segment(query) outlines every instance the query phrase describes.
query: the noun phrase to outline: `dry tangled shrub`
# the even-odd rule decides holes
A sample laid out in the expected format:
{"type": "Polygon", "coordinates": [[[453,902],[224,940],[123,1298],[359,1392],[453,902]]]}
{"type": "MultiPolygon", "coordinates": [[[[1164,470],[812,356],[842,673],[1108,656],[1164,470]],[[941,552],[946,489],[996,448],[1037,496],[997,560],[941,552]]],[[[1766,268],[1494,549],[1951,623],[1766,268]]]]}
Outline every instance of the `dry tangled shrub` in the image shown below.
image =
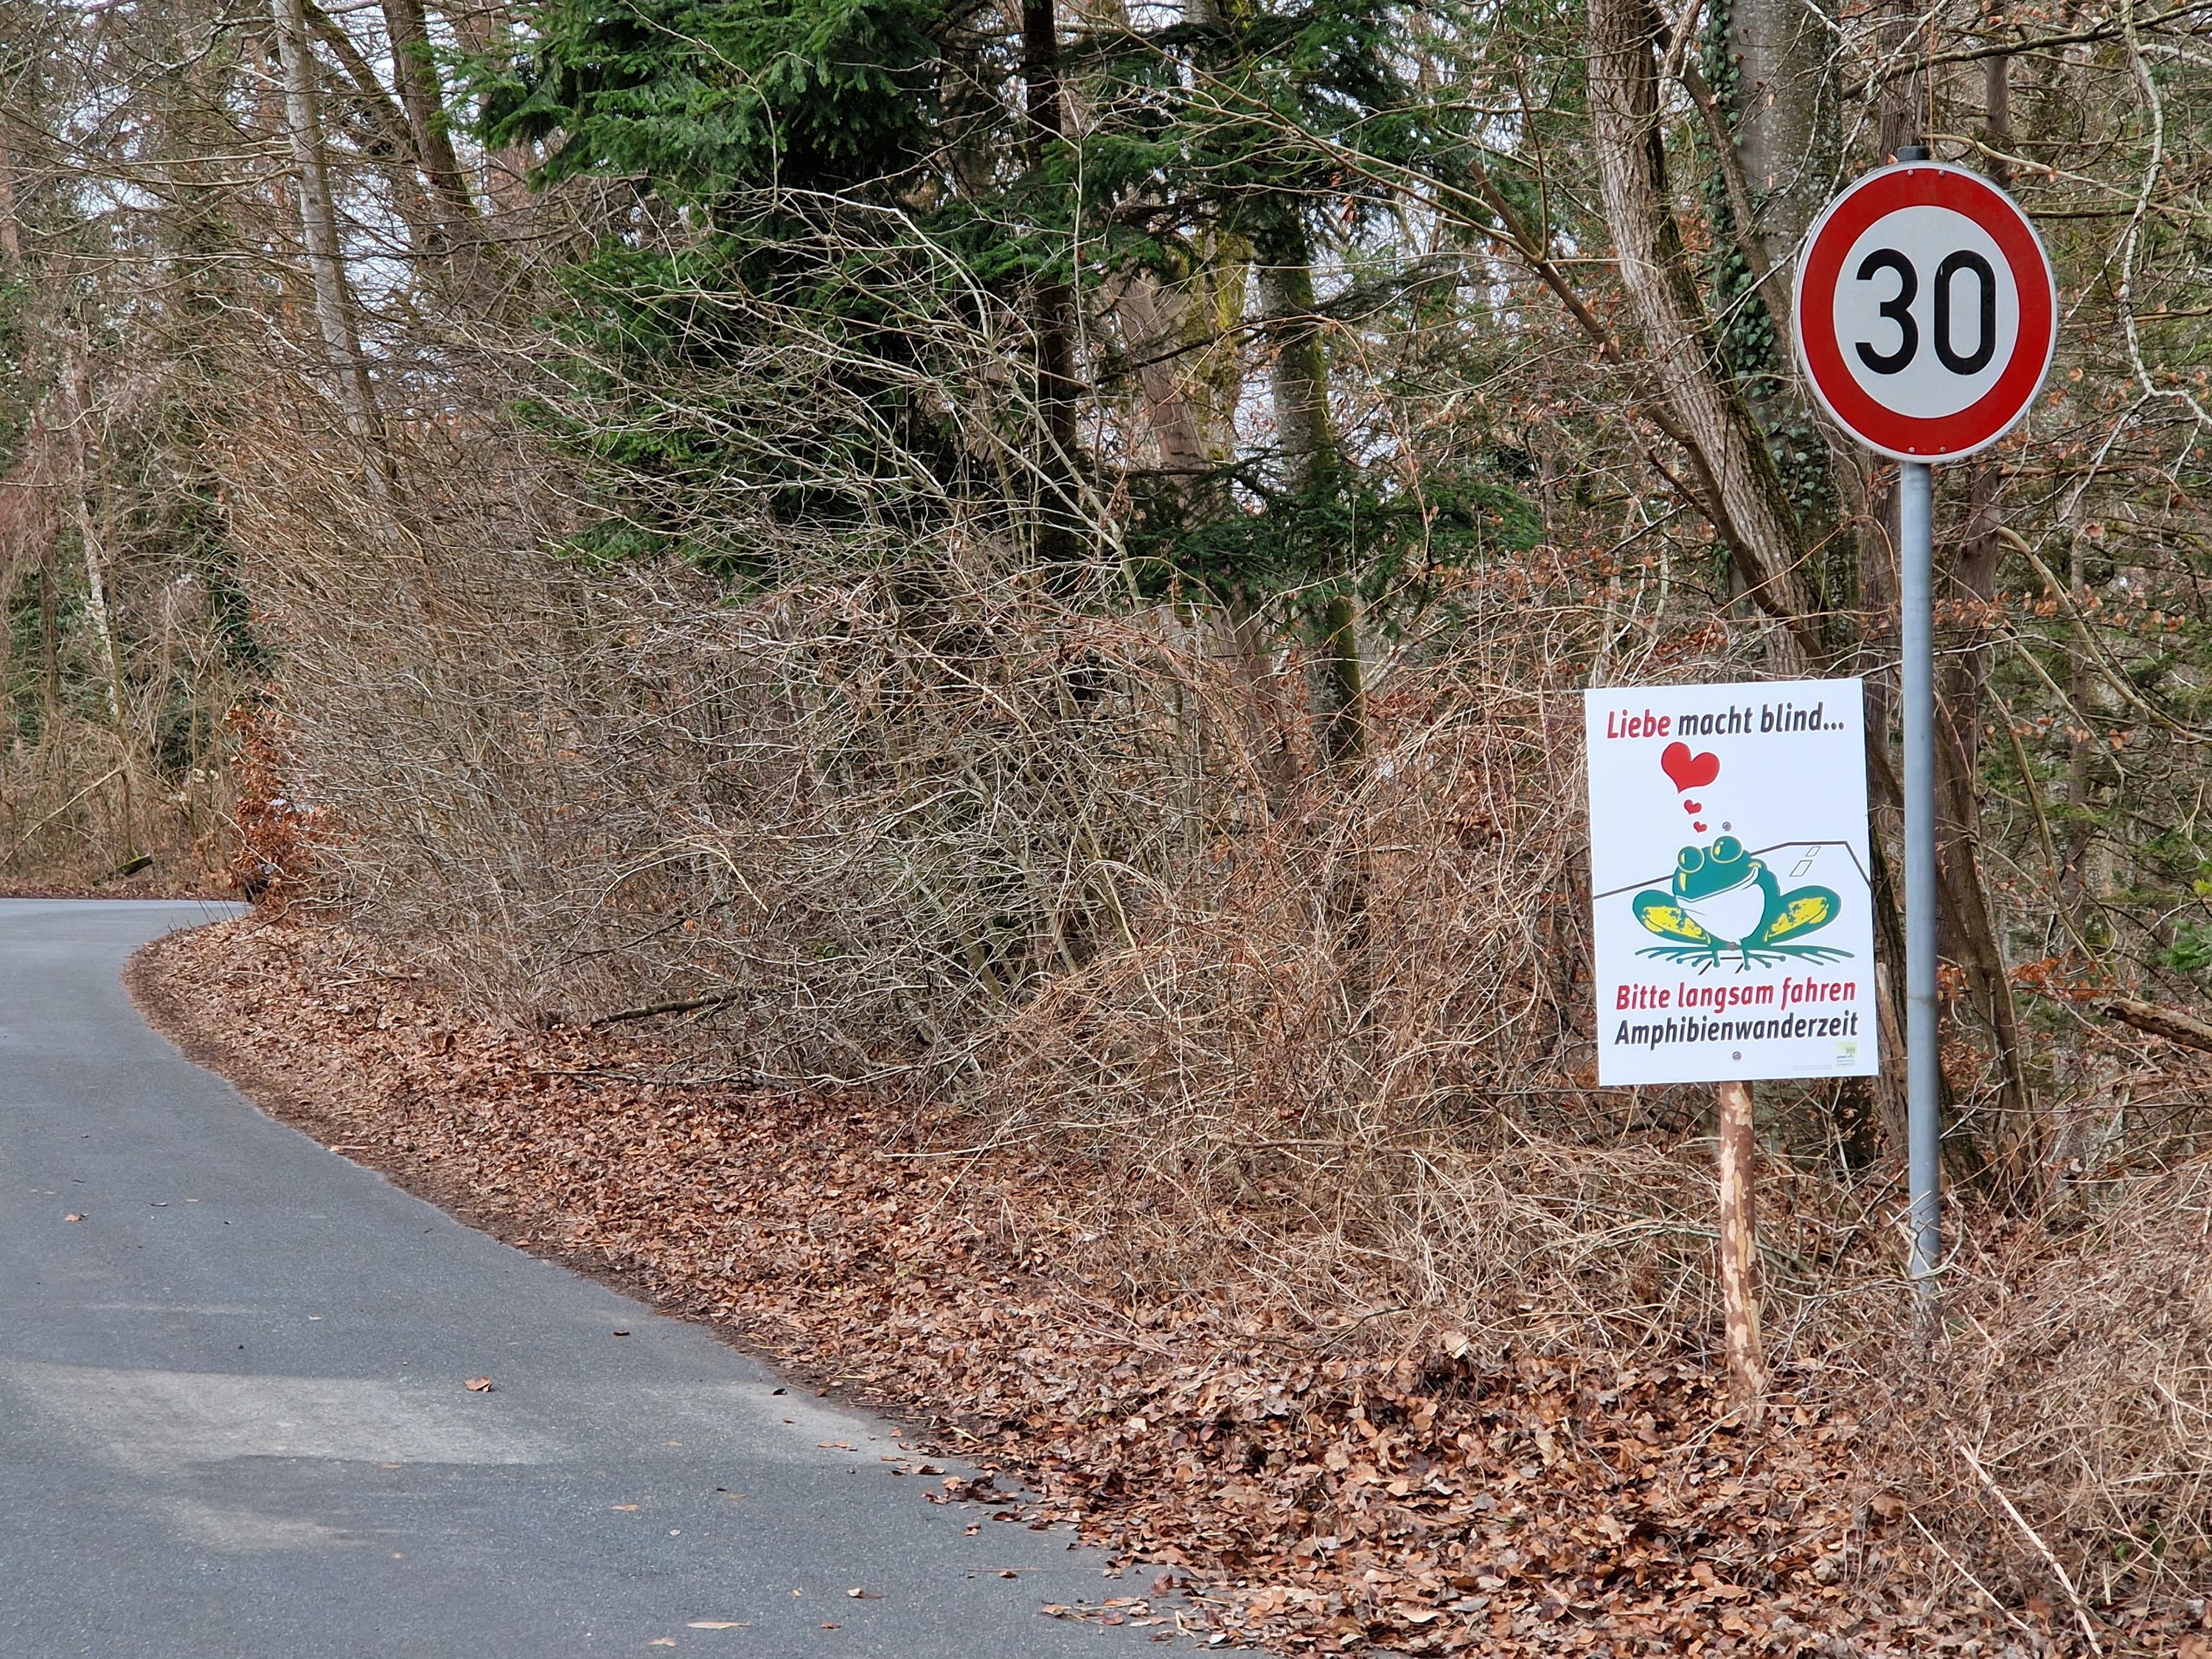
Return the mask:
{"type": "MultiPolygon", "coordinates": [[[[1296,720],[1297,662],[1247,651],[1226,618],[1186,603],[1108,617],[1056,599],[1003,544],[950,533],[870,569],[810,573],[737,597],[694,572],[591,562],[548,550],[562,526],[514,515],[545,490],[485,474],[531,456],[480,428],[442,428],[412,441],[447,446],[425,477],[452,481],[417,515],[440,530],[368,549],[330,545],[330,481],[269,435],[252,447],[260,615],[283,641],[300,793],[331,826],[325,855],[360,923],[513,1018],[576,1020],[662,1009],[696,1013],[690,1042],[717,1074],[898,1080],[963,1104],[959,1134],[1037,1144],[1097,1170],[1096,1260],[1158,1284],[1196,1278],[1232,1252],[1322,1326],[1374,1314],[1364,1340],[1400,1344],[1431,1326],[1701,1344],[1710,1328],[1704,1151],[1672,1097],[1611,1104],[1588,1087],[1571,663],[1582,623],[1540,564],[1462,585],[1452,645],[1409,647],[1382,676],[1373,752],[1357,775],[1328,768],[1296,720]]],[[[1859,1224],[1851,1195],[1808,1174],[1780,1184],[1772,1218],[1776,1319],[1787,1328],[1838,1237],[1859,1224]]]]}
{"type": "MultiPolygon", "coordinates": [[[[234,836],[231,781],[222,763],[222,733],[214,720],[205,720],[187,757],[161,755],[109,720],[64,710],[36,740],[0,745],[0,884],[120,893],[148,887],[191,890],[207,885],[210,871],[228,860],[234,836]]],[[[160,724],[158,707],[142,721],[142,729],[160,724]]]]}
{"type": "Polygon", "coordinates": [[[1076,972],[1059,975],[984,1035],[976,1091],[997,1140],[1030,1140],[1096,1166],[1099,1232],[1127,1273],[1186,1273],[1194,1253],[1237,1251],[1322,1326],[1346,1314],[1417,1310],[1424,1322],[1571,1329],[1582,1317],[1648,1315],[1680,1292],[1680,1268],[1700,1250],[1700,1182],[1682,1182],[1674,1151],[1620,1139],[1590,1112],[1572,1054],[1583,939],[1558,878],[1574,842],[1563,800],[1573,763],[1541,697],[1458,699],[1462,664],[1406,673],[1395,719],[1364,788],[1347,799],[1328,773],[1308,776],[1269,821],[1221,836],[1123,907],[1132,931],[1076,972]]]}
{"type": "Polygon", "coordinates": [[[392,939],[435,939],[461,983],[517,1017],[588,1018],[662,1000],[714,1000],[750,1067],[779,1075],[860,1072],[933,1049],[1048,969],[1079,957],[1110,908],[1111,871],[1142,866],[1175,832],[1158,796],[1173,787],[1169,767],[1113,684],[1162,648],[1140,630],[1066,617],[989,568],[935,566],[926,598],[897,571],[819,582],[734,604],[702,577],[663,570],[602,570],[487,537],[464,558],[428,555],[418,614],[397,623],[390,565],[295,541],[262,607],[290,642],[286,693],[304,793],[339,827],[331,847],[341,887],[392,939]],[[1064,741],[1079,720],[1093,741],[1064,741]]]}
{"type": "Polygon", "coordinates": [[[2079,1234],[2055,1238],[2021,1226],[1970,1232],[1926,1396],[1906,1423],[1923,1465],[1938,1478],[1925,1506],[1967,1567],[1993,1588],[2014,1595],[2103,1607],[2161,1588],[2201,1595],[2212,1577],[2212,1162],[2202,1158],[2169,1171],[2113,1181],[2079,1234]]]}
{"type": "Polygon", "coordinates": [[[291,764],[273,708],[265,702],[238,704],[225,719],[233,744],[232,773],[236,792],[236,841],[224,876],[229,889],[274,917],[284,915],[295,897],[314,893],[318,874],[314,848],[315,813],[291,799],[291,764]]]}

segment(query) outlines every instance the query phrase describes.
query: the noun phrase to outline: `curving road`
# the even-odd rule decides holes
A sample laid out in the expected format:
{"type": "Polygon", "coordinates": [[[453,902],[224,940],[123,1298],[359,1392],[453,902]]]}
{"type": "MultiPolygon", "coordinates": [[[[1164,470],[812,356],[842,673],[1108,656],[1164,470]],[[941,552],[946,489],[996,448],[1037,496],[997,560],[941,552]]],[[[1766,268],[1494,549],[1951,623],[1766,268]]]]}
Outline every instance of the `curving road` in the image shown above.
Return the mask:
{"type": "Polygon", "coordinates": [[[137,1018],[118,976],[141,943],[218,913],[199,903],[2,901],[0,932],[0,1656],[174,1656],[201,1659],[633,1654],[1015,1659],[1133,1652],[1162,1630],[1099,1628],[1040,1616],[1041,1602],[1092,1601],[1143,1588],[1104,1577],[1103,1557],[969,1507],[923,1502],[933,1477],[895,1474],[893,1430],[796,1389],[708,1334],[478,1235],[258,1112],[226,1084],[188,1064],[137,1018]]]}

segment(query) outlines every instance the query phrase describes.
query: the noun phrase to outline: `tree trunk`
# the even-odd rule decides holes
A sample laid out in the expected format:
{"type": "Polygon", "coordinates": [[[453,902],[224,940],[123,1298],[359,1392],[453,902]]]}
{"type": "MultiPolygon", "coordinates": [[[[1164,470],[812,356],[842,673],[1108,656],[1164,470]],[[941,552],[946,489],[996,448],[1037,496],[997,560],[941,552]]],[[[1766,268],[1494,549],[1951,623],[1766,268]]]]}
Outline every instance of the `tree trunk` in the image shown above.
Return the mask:
{"type": "Polygon", "coordinates": [[[1923,14],[1907,0],[1894,0],[1877,34],[1881,49],[1877,62],[1909,67],[1883,82],[1877,100],[1877,131],[1879,156],[1885,162],[1893,160],[1901,146],[1923,142],[1929,130],[1927,103],[1929,86],[1927,75],[1918,60],[1924,55],[1923,14]]]}
{"type": "Polygon", "coordinates": [[[55,538],[48,536],[41,547],[40,574],[40,635],[42,674],[42,714],[40,735],[42,744],[52,740],[61,714],[61,684],[58,620],[58,571],[55,538]]]}
{"type": "Polygon", "coordinates": [[[1177,491],[1188,500],[1200,489],[1215,465],[1215,458],[1208,453],[1198,419],[1173,361],[1175,351],[1184,343],[1183,330],[1170,327],[1162,316],[1158,281],[1147,271],[1115,274],[1103,286],[1103,299],[1120,323],[1127,349],[1134,361],[1139,384],[1144,394],[1147,422],[1154,435],[1163,470],[1176,478],[1177,491]]]}
{"type": "MultiPolygon", "coordinates": [[[[512,27],[508,8],[502,3],[478,3],[477,0],[462,0],[439,7],[465,51],[476,57],[497,61],[511,52],[512,27]]],[[[483,153],[483,183],[485,195],[503,210],[514,212],[526,204],[528,195],[527,179],[533,162],[529,147],[517,144],[483,153]]]]}
{"type": "MultiPolygon", "coordinates": [[[[1939,823],[1948,884],[1957,897],[1955,933],[1973,1000],[1990,1037],[1998,1073],[2000,1140],[1996,1160],[2014,1197],[2026,1197],[2040,1185],[2042,1120],[2029,1081],[2002,931],[1981,870],[1980,761],[1994,647],[1991,634],[2002,554],[2002,462],[1984,456],[1968,463],[1971,515],[1967,533],[1951,573],[1954,611],[1970,633],[1973,648],[1947,653],[1942,684],[1943,742],[1938,752],[1942,811],[1939,823]]],[[[1999,55],[1984,64],[1987,138],[2000,155],[2010,146],[2008,59],[1999,55]]],[[[2010,185],[2008,163],[1992,157],[1986,170],[2001,189],[2010,185]]]]}
{"type": "Polygon", "coordinates": [[[131,746],[126,724],[123,660],[109,610],[108,552],[112,533],[112,483],[106,472],[91,388],[88,343],[80,343],[67,364],[73,442],[69,481],[71,514],[78,534],[86,582],[86,611],[94,632],[104,680],[104,702],[116,745],[117,775],[122,782],[118,837],[110,851],[127,859],[135,850],[135,806],[132,795],[131,746]],[[95,511],[93,498],[95,474],[103,499],[101,508],[95,511]]]}
{"type": "Polygon", "coordinates": [[[1721,147],[1729,217],[1770,329],[1755,342],[1746,327],[1760,320],[1747,304],[1734,340],[1740,384],[1776,463],[1799,525],[1799,541],[1814,555],[1802,574],[1831,654],[1840,657],[1859,641],[1859,577],[1855,538],[1841,531],[1834,461],[1814,420],[1813,401],[1798,380],[1790,341],[1793,272],[1803,236],[1834,189],[1842,149],[1840,94],[1832,50],[1837,36],[1832,0],[1715,0],[1719,47],[1726,55],[1727,123],[1715,141],[1721,147]]]}
{"type": "Polygon", "coordinates": [[[1596,165],[1605,216],[1613,239],[1620,281],[1712,518],[1753,604],[1780,623],[1802,669],[1825,666],[1826,648],[1806,601],[1802,569],[1808,552],[1765,441],[1747,408],[1718,374],[1717,346],[1673,215],[1661,131],[1655,42],[1659,23],[1647,0],[1590,0],[1589,83],[1596,165]]]}
{"type": "MultiPolygon", "coordinates": [[[[1120,273],[1105,283],[1104,298],[1121,324],[1126,349],[1133,357],[1161,464],[1182,510],[1199,520],[1218,519],[1231,508],[1220,469],[1223,458],[1208,444],[1206,429],[1173,359],[1177,348],[1191,343],[1193,330],[1184,322],[1170,322],[1162,313],[1160,286],[1148,272],[1120,273]]],[[[1285,804],[1297,779],[1296,709],[1279,667],[1277,642],[1260,606],[1240,588],[1218,596],[1218,623],[1213,632],[1222,653],[1249,690],[1255,727],[1249,739],[1257,746],[1253,757],[1270,816],[1285,804]]]]}
{"type": "MultiPolygon", "coordinates": [[[[14,546],[9,546],[0,561],[0,618],[9,619],[10,625],[0,628],[0,755],[20,749],[20,730],[15,703],[14,646],[12,622],[16,592],[23,573],[14,546]]],[[[12,812],[11,804],[0,794],[0,815],[12,812]]]]}
{"type": "Polygon", "coordinates": [[[439,85],[422,0],[380,0],[393,56],[393,76],[421,170],[439,208],[441,224],[451,240],[463,240],[477,222],[477,212],[447,131],[442,91],[439,85]]]}
{"type": "Polygon", "coordinates": [[[1832,9],[1814,0],[1730,0],[1726,42],[1737,77],[1734,103],[1735,145],[1757,216],[1748,229],[1767,266],[1788,268],[1800,240],[1832,191],[1838,153],[1838,96],[1832,52],[1834,39],[1832,9]]]}
{"type": "MultiPolygon", "coordinates": [[[[1256,251],[1260,302],[1271,349],[1270,392],[1285,490],[1304,506],[1316,507],[1340,485],[1342,471],[1329,405],[1328,369],[1322,321],[1316,312],[1308,245],[1303,226],[1293,221],[1274,227],[1256,251]]],[[[1316,634],[1322,748],[1333,763],[1356,772],[1368,750],[1368,725],[1358,595],[1351,588],[1355,575],[1345,548],[1332,546],[1322,569],[1328,589],[1320,605],[1316,634]]]]}
{"type": "Polygon", "coordinates": [[[10,271],[21,264],[23,254],[14,161],[5,117],[0,117],[0,258],[10,271]]]}
{"type": "Polygon", "coordinates": [[[272,13],[285,85],[284,113],[299,200],[300,217],[317,322],[348,427],[369,459],[370,488],[388,511],[391,484],[381,426],[360,346],[340,245],[322,135],[317,67],[310,48],[302,0],[272,0],[272,13]]]}
{"type": "MultiPolygon", "coordinates": [[[[1073,565],[1079,550],[1080,505],[1077,486],[1077,415],[1080,390],[1074,377],[1074,293],[1071,282],[1056,271],[1041,276],[1036,284],[1033,316],[1038,403],[1043,447],[1039,464],[1043,486],[1038,550],[1047,567],[1064,569],[1073,565]]],[[[1025,162],[1033,173],[1042,171],[1061,146],[1065,131],[1054,0],[1022,0],[1023,69],[1026,98],[1025,162]]]]}
{"type": "Polygon", "coordinates": [[[2039,1121],[2029,1082],[2002,933],[1981,868],[1980,757],[1984,736],[1984,707],[1994,646],[1990,635],[2000,563],[2002,514],[1996,500],[2002,475],[1996,462],[1972,462],[1972,516],[1963,547],[1950,572],[1955,630],[1969,636],[1946,653],[1941,670],[1937,760],[1939,854],[1942,860],[1948,939],[1966,975],[1967,989],[1990,1043],[1997,1075],[1997,1123],[1993,1159],[2014,1199],[2028,1195],[2039,1185],[2039,1121]]]}
{"type": "Polygon", "coordinates": [[[453,238],[450,208],[428,192],[427,173],[408,115],[386,88],[379,72],[362,53],[343,26],[313,0],[301,0],[311,38],[335,59],[352,104],[370,130],[358,138],[359,151],[385,167],[392,186],[394,204],[415,240],[418,256],[443,252],[453,238]]]}
{"type": "MultiPolygon", "coordinates": [[[[2070,666],[2063,702],[2070,734],[2063,798],[2067,826],[2058,878],[2060,909],[2076,919],[2071,932],[2091,950],[2109,949],[2116,940],[2111,904],[2119,877],[2112,819],[2125,779],[2117,770],[2105,734],[2118,712],[2118,700],[2110,681],[2085,649],[2069,651],[2070,666]]],[[[2050,1129],[2043,1161],[2049,1201],[2065,1202],[2075,1181],[2094,1164],[2119,1081],[2120,1066],[2113,1054],[2100,1047],[2067,1045],[2062,1051],[2062,1107],[2050,1129]]],[[[2078,617],[2091,615],[2095,599],[2079,497],[2061,521],[2069,540],[2065,577],[2070,608],[2078,617]]]]}
{"type": "MultiPolygon", "coordinates": [[[[1255,271],[1261,312],[1271,349],[1270,390],[1285,489],[1311,534],[1311,518],[1334,503],[1342,489],[1343,471],[1330,410],[1328,355],[1314,294],[1309,246],[1303,223],[1286,215],[1255,242],[1255,271]]],[[[1345,539],[1332,534],[1316,569],[1325,587],[1313,622],[1320,740],[1340,792],[1355,814],[1364,810],[1353,800],[1367,776],[1369,732],[1356,564],[1345,539]]],[[[1344,1006],[1355,1025],[1364,1027],[1373,1017],[1373,978],[1370,957],[1370,869],[1363,823],[1347,815],[1347,832],[1325,885],[1324,898],[1340,962],[1344,1006]]]]}
{"type": "Polygon", "coordinates": [[[110,617],[106,565],[106,515],[94,511],[92,496],[94,476],[105,469],[95,465],[95,456],[100,447],[95,434],[96,413],[91,394],[88,347],[81,343],[69,359],[68,379],[72,441],[70,475],[70,514],[79,537],[87,585],[87,614],[94,629],[106,678],[105,701],[118,744],[124,738],[121,662],[110,617]]]}

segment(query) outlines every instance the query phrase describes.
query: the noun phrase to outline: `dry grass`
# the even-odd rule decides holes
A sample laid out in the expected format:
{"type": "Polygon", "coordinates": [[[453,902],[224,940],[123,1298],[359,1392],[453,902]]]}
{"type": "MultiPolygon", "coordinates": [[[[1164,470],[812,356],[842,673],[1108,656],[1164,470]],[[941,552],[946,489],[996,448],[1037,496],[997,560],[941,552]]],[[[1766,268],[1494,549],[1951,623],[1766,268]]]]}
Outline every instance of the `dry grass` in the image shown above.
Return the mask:
{"type": "Polygon", "coordinates": [[[1966,1239],[1927,1391],[1906,1429],[1927,1475],[1927,1509],[1978,1576],[2006,1593],[2106,1607],[2160,1590],[2201,1596],[2212,1577],[2212,1162],[2201,1158],[2168,1171],[2105,1182],[2094,1216],[2064,1236],[1989,1219],[1966,1239]]]}
{"type": "Polygon", "coordinates": [[[64,716],[40,739],[0,747],[0,886],[18,890],[91,890],[119,895],[137,890],[199,891],[214,885],[234,836],[230,781],[223,767],[221,744],[212,738],[182,772],[159,764],[147,750],[102,722],[64,716]]]}

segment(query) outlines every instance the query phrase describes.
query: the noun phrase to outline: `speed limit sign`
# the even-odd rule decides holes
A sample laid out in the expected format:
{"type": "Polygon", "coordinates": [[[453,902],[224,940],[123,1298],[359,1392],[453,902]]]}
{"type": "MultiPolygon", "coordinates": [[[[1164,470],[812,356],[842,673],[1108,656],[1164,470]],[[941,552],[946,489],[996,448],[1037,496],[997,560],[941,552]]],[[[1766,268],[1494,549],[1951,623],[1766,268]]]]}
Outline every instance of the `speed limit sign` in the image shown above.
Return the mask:
{"type": "Polygon", "coordinates": [[[1835,198],[1814,223],[1797,272],[1793,321],[1800,361],[1820,403],[1859,442],[1895,459],[1927,462],[1964,457],[1996,441],[2026,413],[2048,371],[2056,337],[2057,298],[2051,268],[2031,223],[2006,192],[1964,168],[1911,161],[1869,173],[1835,198]]]}
{"type": "Polygon", "coordinates": [[[1833,200],[1813,225],[1797,274],[1793,326],[1799,360],[1819,402],[1860,443],[1898,460],[1894,501],[1902,772],[1908,1124],[1908,1269],[1924,1316],[1932,1308],[1941,1259],[1941,1099],[1936,782],[1938,723],[1934,667],[1933,463],[1969,455],[1997,441],[2026,414],[2046,376],[2054,351],[2057,306],[2053,271],[2033,227],[2008,194],[1971,172],[1932,161],[1924,146],[1899,147],[1898,164],[1868,174],[1833,200]]]}

